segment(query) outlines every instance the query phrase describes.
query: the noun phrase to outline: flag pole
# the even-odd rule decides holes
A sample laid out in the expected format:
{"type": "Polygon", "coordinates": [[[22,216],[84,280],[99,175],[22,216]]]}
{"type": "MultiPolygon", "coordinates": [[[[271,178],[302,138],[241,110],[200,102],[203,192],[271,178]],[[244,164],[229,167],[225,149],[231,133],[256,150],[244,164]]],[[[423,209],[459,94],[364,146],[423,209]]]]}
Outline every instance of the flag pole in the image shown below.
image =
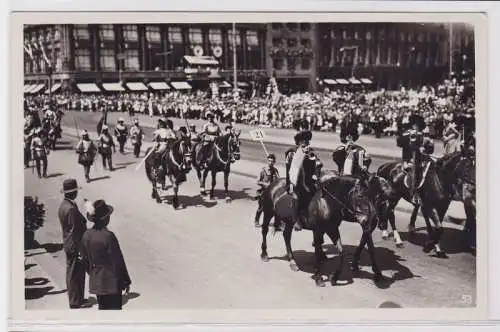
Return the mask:
{"type": "Polygon", "coordinates": [[[453,23],[450,22],[449,25],[449,76],[451,79],[451,74],[453,70],[453,23]]]}
{"type": "Polygon", "coordinates": [[[233,80],[234,92],[236,95],[237,89],[237,63],[236,36],[235,22],[233,22],[232,25],[232,36],[233,56],[233,80]]]}

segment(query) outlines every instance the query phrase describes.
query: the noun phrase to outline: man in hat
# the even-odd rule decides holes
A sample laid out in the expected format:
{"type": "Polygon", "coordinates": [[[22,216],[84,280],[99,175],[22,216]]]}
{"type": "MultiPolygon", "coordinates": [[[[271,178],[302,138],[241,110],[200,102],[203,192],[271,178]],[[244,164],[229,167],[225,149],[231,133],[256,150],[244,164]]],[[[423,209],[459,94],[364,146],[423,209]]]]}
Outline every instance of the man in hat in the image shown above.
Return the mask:
{"type": "Polygon", "coordinates": [[[59,208],[58,213],[59,220],[62,228],[63,242],[63,248],[66,255],[66,276],[67,290],[70,308],[74,309],[82,307],[85,302],[84,298],[85,276],[85,266],[81,260],[81,243],[82,237],[86,229],[86,218],[81,214],[75,201],[79,188],[75,179],[66,179],[63,183],[62,193],[64,194],[64,198],[59,208]]]}
{"type": "Polygon", "coordinates": [[[83,130],[81,134],[81,138],[79,142],[76,147],[76,152],[79,156],[78,159],[78,163],[82,165],[84,169],[85,178],[88,184],[90,181],[90,176],[89,178],[90,169],[94,161],[97,149],[93,142],[90,139],[87,130],[83,130]]]}
{"type": "Polygon", "coordinates": [[[101,134],[99,135],[98,142],[98,150],[102,157],[103,168],[106,169],[106,161],[110,171],[113,171],[112,160],[112,155],[113,151],[116,152],[115,144],[113,139],[109,132],[108,126],[104,124],[102,128],[101,134]]]}
{"type": "Polygon", "coordinates": [[[119,149],[120,153],[124,154],[124,146],[127,140],[128,133],[128,129],[126,125],[124,124],[124,120],[123,118],[119,118],[118,123],[115,127],[114,132],[115,137],[116,137],[119,144],[119,149]]]}
{"type": "Polygon", "coordinates": [[[98,200],[94,202],[86,202],[87,216],[88,220],[94,223],[93,227],[85,231],[82,240],[82,254],[89,276],[89,293],[97,295],[98,310],[122,310],[122,292],[128,293],[130,288],[131,282],[125,262],[118,240],[113,232],[107,228],[110,221],[110,217],[114,209],[103,200],[98,200]]]}
{"type": "Polygon", "coordinates": [[[340,154],[345,154],[345,158],[340,158],[339,162],[344,164],[340,168],[342,174],[349,175],[359,175],[364,173],[368,168],[371,163],[371,158],[363,147],[355,143],[359,138],[359,132],[357,129],[359,123],[359,119],[353,114],[349,113],[342,121],[341,126],[340,138],[343,145],[338,148],[334,154],[334,160],[336,152],[344,152],[340,154]]]}
{"type": "Polygon", "coordinates": [[[263,167],[260,173],[257,184],[259,185],[259,189],[257,190],[258,208],[255,217],[254,221],[255,227],[259,227],[259,220],[263,210],[262,199],[262,193],[271,183],[279,178],[279,172],[275,166],[276,158],[274,154],[269,154],[267,157],[268,162],[267,166],[263,167]]]}
{"type": "Polygon", "coordinates": [[[139,120],[135,118],[134,122],[134,126],[131,127],[130,132],[131,141],[134,148],[134,154],[136,158],[138,158],[140,154],[140,150],[144,136],[143,130],[142,129],[139,125],[139,120]]]}
{"type": "Polygon", "coordinates": [[[35,161],[36,168],[38,176],[38,179],[42,177],[41,169],[43,166],[43,177],[46,178],[47,176],[47,169],[48,165],[47,156],[50,153],[41,137],[42,129],[37,127],[33,132],[33,137],[31,141],[31,155],[35,161]],[[43,165],[42,167],[41,162],[43,165]]]}
{"type": "Polygon", "coordinates": [[[204,124],[202,132],[203,142],[202,146],[198,154],[198,165],[203,169],[208,168],[207,161],[209,154],[212,150],[213,144],[216,138],[221,135],[221,130],[218,124],[214,120],[214,114],[209,110],[206,115],[208,122],[204,124]]]}

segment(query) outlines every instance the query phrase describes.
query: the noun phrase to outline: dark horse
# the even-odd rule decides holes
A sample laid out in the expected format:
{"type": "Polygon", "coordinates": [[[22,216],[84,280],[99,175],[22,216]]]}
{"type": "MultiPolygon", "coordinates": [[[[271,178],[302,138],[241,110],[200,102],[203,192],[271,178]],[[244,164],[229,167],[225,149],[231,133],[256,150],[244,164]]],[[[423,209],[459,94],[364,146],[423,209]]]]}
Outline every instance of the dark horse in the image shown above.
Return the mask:
{"type": "Polygon", "coordinates": [[[145,169],[147,177],[152,184],[152,190],[151,197],[161,204],[161,198],[158,186],[159,184],[163,190],[165,187],[165,180],[167,176],[173,187],[174,193],[172,204],[176,210],[179,206],[178,193],[179,185],[186,181],[186,176],[191,169],[191,145],[188,136],[184,135],[178,136],[178,139],[172,143],[172,144],[161,157],[160,167],[155,167],[154,153],[149,153],[153,147],[149,147],[146,151],[145,169]]]}
{"type": "Polygon", "coordinates": [[[335,285],[341,273],[344,260],[344,254],[340,237],[339,227],[342,221],[358,223],[362,226],[362,234],[360,242],[354,254],[351,268],[355,272],[359,272],[359,261],[361,252],[367,244],[372,264],[372,268],[376,282],[382,278],[381,272],[376,262],[372,234],[377,226],[379,219],[379,215],[385,213],[385,201],[391,190],[390,185],[378,176],[368,175],[364,178],[358,178],[350,176],[334,176],[322,181],[318,190],[310,202],[308,211],[309,223],[313,230],[316,262],[314,278],[318,286],[325,286],[321,276],[321,267],[327,258],[322,248],[323,236],[327,234],[336,246],[339,253],[340,261],[338,269],[329,277],[331,284],[335,285]]]}
{"type": "Polygon", "coordinates": [[[210,199],[214,199],[214,191],[216,184],[216,175],[219,171],[224,173],[224,180],[225,196],[226,202],[230,202],[231,198],[228,191],[230,168],[233,158],[238,161],[240,158],[240,142],[239,137],[242,131],[232,131],[222,136],[216,137],[208,157],[207,163],[208,167],[202,171],[197,157],[202,146],[203,142],[195,143],[192,152],[193,165],[196,170],[198,178],[200,182],[200,193],[204,196],[206,195],[205,184],[208,173],[211,172],[212,182],[211,181],[210,199]]]}
{"type": "MultiPolygon", "coordinates": [[[[263,191],[262,196],[263,219],[262,230],[261,258],[264,262],[269,260],[267,249],[267,236],[271,219],[274,217],[274,221],[275,229],[280,227],[281,223],[284,222],[285,226],[283,233],[287,252],[286,256],[292,270],[298,271],[298,267],[294,259],[291,247],[291,237],[294,225],[299,221],[299,204],[307,204],[315,193],[316,187],[314,177],[319,178],[321,169],[321,162],[316,158],[312,158],[306,157],[299,172],[296,189],[300,197],[287,191],[287,182],[286,178],[281,178],[274,181],[263,191]]],[[[304,220],[303,228],[311,230],[311,229],[304,220]]]]}
{"type": "MultiPolygon", "coordinates": [[[[438,257],[446,257],[445,253],[441,251],[440,244],[440,239],[443,231],[442,222],[445,213],[449,205],[447,194],[440,179],[438,166],[434,160],[429,156],[423,154],[419,158],[423,165],[422,175],[420,183],[414,183],[421,200],[420,207],[425,220],[430,239],[424,246],[423,250],[427,253],[434,249],[438,257]],[[432,220],[433,226],[429,221],[432,220]]],[[[390,204],[387,213],[386,218],[380,219],[380,229],[386,230],[388,220],[396,235],[395,217],[394,210],[400,199],[402,198],[418,208],[412,212],[411,220],[416,218],[419,205],[413,203],[408,183],[415,177],[403,170],[401,162],[390,162],[381,165],[377,171],[377,175],[381,176],[391,183],[395,193],[390,200],[390,204]]]]}
{"type": "Polygon", "coordinates": [[[56,143],[58,135],[58,129],[56,124],[52,121],[48,120],[44,120],[42,123],[42,134],[44,142],[47,148],[54,150],[55,150],[56,143]]]}

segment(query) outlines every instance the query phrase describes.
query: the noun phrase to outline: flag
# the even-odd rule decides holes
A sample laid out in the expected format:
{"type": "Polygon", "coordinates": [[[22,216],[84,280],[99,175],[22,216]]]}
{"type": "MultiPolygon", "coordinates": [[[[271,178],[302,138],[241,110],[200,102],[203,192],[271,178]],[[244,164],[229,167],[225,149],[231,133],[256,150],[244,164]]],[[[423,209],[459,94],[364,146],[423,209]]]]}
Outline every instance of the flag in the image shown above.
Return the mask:
{"type": "Polygon", "coordinates": [[[25,42],[24,47],[25,52],[29,55],[31,60],[34,60],[33,51],[30,44],[28,43],[30,42],[25,42]]]}
{"type": "Polygon", "coordinates": [[[42,54],[48,66],[52,65],[51,64],[50,61],[47,56],[45,50],[45,48],[42,44],[41,48],[42,54]]]}

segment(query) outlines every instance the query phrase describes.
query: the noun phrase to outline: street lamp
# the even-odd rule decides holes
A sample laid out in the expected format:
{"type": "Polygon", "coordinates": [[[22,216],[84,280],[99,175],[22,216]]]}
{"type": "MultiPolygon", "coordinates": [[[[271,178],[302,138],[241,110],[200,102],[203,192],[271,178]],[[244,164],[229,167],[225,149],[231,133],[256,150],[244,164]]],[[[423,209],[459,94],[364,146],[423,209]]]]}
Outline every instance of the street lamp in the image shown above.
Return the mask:
{"type": "Polygon", "coordinates": [[[355,46],[345,46],[340,48],[340,52],[344,52],[348,50],[353,50],[355,51],[353,64],[351,70],[351,77],[354,78],[354,74],[355,68],[357,64],[358,60],[359,46],[355,46]]]}

